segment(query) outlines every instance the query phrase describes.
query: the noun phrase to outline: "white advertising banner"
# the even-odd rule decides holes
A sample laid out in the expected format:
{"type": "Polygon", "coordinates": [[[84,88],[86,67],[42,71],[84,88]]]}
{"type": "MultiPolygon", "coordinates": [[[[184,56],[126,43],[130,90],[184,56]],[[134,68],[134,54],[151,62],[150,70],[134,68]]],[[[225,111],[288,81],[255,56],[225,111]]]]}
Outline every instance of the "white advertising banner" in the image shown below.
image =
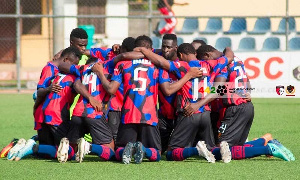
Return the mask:
{"type": "Polygon", "coordinates": [[[300,52],[238,52],[234,54],[244,62],[246,72],[251,83],[251,88],[253,88],[251,95],[253,97],[280,98],[285,97],[296,98],[294,97],[300,98],[300,52]]]}

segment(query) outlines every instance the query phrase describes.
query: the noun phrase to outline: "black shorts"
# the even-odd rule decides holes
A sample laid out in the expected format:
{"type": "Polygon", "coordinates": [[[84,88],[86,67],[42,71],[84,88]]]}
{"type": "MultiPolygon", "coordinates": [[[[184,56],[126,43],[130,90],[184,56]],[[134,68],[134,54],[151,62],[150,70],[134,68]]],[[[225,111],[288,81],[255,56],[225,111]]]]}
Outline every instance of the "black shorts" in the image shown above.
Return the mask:
{"type": "Polygon", "coordinates": [[[42,128],[39,130],[38,131],[38,136],[39,144],[56,145],[58,146],[60,144],[60,140],[64,137],[66,137],[69,130],[70,124],[70,120],[66,121],[65,121],[58,126],[55,126],[44,123],[41,124],[42,128]]]}
{"type": "Polygon", "coordinates": [[[92,138],[92,143],[95,144],[108,144],[112,142],[113,138],[112,133],[107,121],[106,122],[105,116],[102,116],[101,119],[96,119],[84,117],[72,116],[72,118],[69,132],[67,136],[71,143],[77,143],[77,139],[84,137],[84,134],[86,134],[90,133],[92,138]]]}
{"type": "Polygon", "coordinates": [[[158,126],[153,126],[146,124],[126,124],[120,123],[120,124],[117,137],[116,144],[117,147],[125,147],[128,142],[135,142],[140,141],[147,148],[155,148],[159,150],[161,150],[161,146],[160,135],[159,131],[158,126]]]}
{"type": "Polygon", "coordinates": [[[116,140],[117,134],[120,122],[121,122],[121,111],[109,111],[108,114],[108,124],[110,128],[112,131],[113,137],[116,142],[116,140]]]}
{"type": "Polygon", "coordinates": [[[176,125],[176,121],[171,119],[168,119],[164,117],[159,113],[158,118],[159,116],[159,123],[158,123],[160,134],[161,139],[162,153],[166,151],[168,147],[168,142],[169,144],[170,137],[176,125]]]}
{"type": "Polygon", "coordinates": [[[218,112],[211,112],[211,116],[210,114],[211,119],[213,132],[215,141],[216,144],[218,141],[218,127],[217,125],[220,118],[220,113],[218,112]]]}
{"type": "MultiPolygon", "coordinates": [[[[219,112],[215,112],[211,111],[210,115],[211,119],[212,127],[215,143],[216,144],[217,144],[218,136],[218,129],[217,124],[219,120],[219,116],[220,114],[219,112]]],[[[199,139],[201,139],[201,132],[199,131],[196,136],[194,142],[192,146],[196,146],[197,142],[198,144],[199,139]]]]}
{"type": "Polygon", "coordinates": [[[230,106],[226,109],[224,119],[221,123],[221,125],[218,131],[219,135],[219,142],[223,141],[227,141],[230,146],[239,145],[243,145],[245,142],[247,138],[253,121],[254,115],[254,108],[252,102],[248,102],[235,106],[230,106]]]}
{"type": "Polygon", "coordinates": [[[188,117],[186,117],[181,114],[179,114],[177,120],[177,124],[171,136],[169,146],[172,149],[178,148],[191,147],[192,146],[194,141],[197,134],[198,132],[199,138],[195,140],[197,141],[202,140],[200,141],[205,141],[206,144],[208,149],[212,149],[215,145],[214,139],[211,122],[210,115],[210,111],[205,111],[207,112],[194,114],[192,116],[188,117]]]}

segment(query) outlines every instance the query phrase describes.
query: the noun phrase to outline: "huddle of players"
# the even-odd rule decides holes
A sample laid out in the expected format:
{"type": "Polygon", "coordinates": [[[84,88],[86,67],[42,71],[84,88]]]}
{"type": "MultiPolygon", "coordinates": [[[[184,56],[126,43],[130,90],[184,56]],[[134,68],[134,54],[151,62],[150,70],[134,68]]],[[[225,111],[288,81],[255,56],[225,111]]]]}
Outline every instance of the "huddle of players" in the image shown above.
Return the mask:
{"type": "Polygon", "coordinates": [[[211,46],[198,41],[191,43],[184,43],[177,47],[177,37],[173,34],[167,34],[163,37],[161,50],[152,50],[152,42],[150,38],[144,35],[135,39],[130,37],[125,39],[120,47],[116,46],[111,49],[106,50],[95,48],[88,51],[82,48],[80,52],[78,47],[86,45],[87,41],[82,41],[87,35],[82,36],[84,30],[78,28],[73,30],[70,38],[71,46],[62,51],[61,55],[44,67],[38,87],[38,96],[34,107],[35,128],[38,132],[39,145],[33,139],[20,141],[8,154],[8,160],[18,160],[30,154],[55,158],[62,162],[72,159],[82,162],[85,155],[90,153],[97,154],[102,160],[110,160],[115,159],[127,164],[131,162],[132,155],[136,163],[141,163],[144,157],[152,161],[160,161],[162,152],[166,152],[167,160],[183,160],[192,156],[200,156],[213,163],[217,160],[222,160],[227,163],[232,159],[240,159],[264,155],[272,155],[288,161],[294,160],[292,153],[269,135],[263,137],[245,144],[254,116],[254,108],[245,90],[250,85],[242,62],[234,57],[234,53],[228,47],[221,53],[211,46]],[[241,88],[235,92],[228,92],[222,97],[218,99],[217,93],[210,93],[209,90],[226,84],[230,88],[241,88]],[[70,114],[69,109],[77,92],[81,95],[74,108],[71,121],[69,121],[70,114]],[[77,65],[82,52],[91,56],[85,65],[77,65]],[[87,142],[83,137],[89,132],[92,138],[92,143],[87,142]],[[193,45],[202,44],[196,51],[193,45]],[[219,126],[215,125],[218,119],[222,120],[219,126]],[[159,100],[159,109],[157,112],[157,100],[159,100]],[[212,111],[220,115],[211,119],[215,115],[212,111]]]}

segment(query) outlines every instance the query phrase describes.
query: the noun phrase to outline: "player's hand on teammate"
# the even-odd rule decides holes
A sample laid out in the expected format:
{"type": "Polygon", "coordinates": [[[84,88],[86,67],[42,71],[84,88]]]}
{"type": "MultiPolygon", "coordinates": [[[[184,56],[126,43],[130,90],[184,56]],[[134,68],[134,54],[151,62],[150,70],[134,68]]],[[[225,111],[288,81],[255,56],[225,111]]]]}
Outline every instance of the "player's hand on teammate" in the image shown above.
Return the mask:
{"type": "Polygon", "coordinates": [[[190,103],[186,105],[184,109],[184,115],[187,116],[191,116],[195,113],[193,112],[196,112],[198,108],[197,107],[195,103],[190,103]]]}
{"type": "Polygon", "coordinates": [[[62,86],[61,86],[57,83],[52,83],[50,86],[52,92],[58,93],[62,90],[62,86]]]}
{"type": "Polygon", "coordinates": [[[230,47],[226,47],[223,52],[223,54],[227,57],[229,62],[227,63],[231,63],[233,61],[234,57],[234,53],[230,47]]]}
{"type": "Polygon", "coordinates": [[[248,92],[244,94],[244,98],[242,98],[249,102],[251,102],[251,94],[248,92]]]}
{"type": "Polygon", "coordinates": [[[120,44],[114,44],[112,47],[112,52],[113,50],[114,54],[120,54],[120,46],[121,48],[120,44]]]}
{"type": "Polygon", "coordinates": [[[201,77],[203,74],[203,70],[202,70],[197,67],[191,67],[188,72],[188,73],[191,77],[192,78],[201,77]]]}
{"type": "Polygon", "coordinates": [[[98,72],[102,73],[103,71],[103,64],[99,62],[97,62],[97,64],[96,62],[92,68],[93,73],[94,72],[98,72]]]}
{"type": "Polygon", "coordinates": [[[90,96],[89,101],[92,106],[97,112],[101,112],[102,110],[102,103],[94,98],[95,97],[91,97],[90,96]]]}
{"type": "Polygon", "coordinates": [[[132,50],[138,52],[142,52],[147,49],[144,47],[137,47],[132,50]]]}
{"type": "Polygon", "coordinates": [[[56,54],[54,56],[52,59],[52,61],[54,61],[58,59],[61,55],[61,54],[64,49],[63,49],[56,54]]]}

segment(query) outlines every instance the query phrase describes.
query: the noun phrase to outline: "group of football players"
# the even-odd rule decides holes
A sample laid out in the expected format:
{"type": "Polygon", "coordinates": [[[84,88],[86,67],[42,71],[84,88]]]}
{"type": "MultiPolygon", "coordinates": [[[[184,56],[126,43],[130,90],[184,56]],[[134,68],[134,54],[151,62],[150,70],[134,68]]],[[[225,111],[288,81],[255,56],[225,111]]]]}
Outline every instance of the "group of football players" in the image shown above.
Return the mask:
{"type": "Polygon", "coordinates": [[[118,160],[128,165],[133,158],[135,163],[141,163],[144,158],[154,161],[160,161],[161,155],[165,154],[167,160],[180,161],[193,156],[200,156],[213,164],[217,159],[227,163],[234,159],[242,159],[265,155],[277,157],[289,161],[295,161],[293,154],[277,140],[273,139],[269,133],[255,140],[246,142],[254,117],[254,110],[249,90],[250,84],[244,68],[243,62],[236,57],[230,48],[225,48],[222,53],[199,39],[177,46],[177,38],[175,34],[165,34],[162,39],[162,49],[152,49],[152,39],[144,35],[135,38],[129,37],[124,39],[121,45],[116,44],[112,48],[104,49],[98,48],[86,49],[88,36],[82,28],[75,28],[70,35],[70,46],[55,55],[53,59],[43,68],[37,88],[34,109],[35,128],[37,135],[27,141],[23,139],[15,140],[2,150],[1,155],[6,156],[8,160],[19,160],[26,156],[31,155],[44,158],[57,158],[59,162],[64,162],[74,159],[79,162],[83,161],[85,154],[96,154],[103,160],[118,160]]]}

